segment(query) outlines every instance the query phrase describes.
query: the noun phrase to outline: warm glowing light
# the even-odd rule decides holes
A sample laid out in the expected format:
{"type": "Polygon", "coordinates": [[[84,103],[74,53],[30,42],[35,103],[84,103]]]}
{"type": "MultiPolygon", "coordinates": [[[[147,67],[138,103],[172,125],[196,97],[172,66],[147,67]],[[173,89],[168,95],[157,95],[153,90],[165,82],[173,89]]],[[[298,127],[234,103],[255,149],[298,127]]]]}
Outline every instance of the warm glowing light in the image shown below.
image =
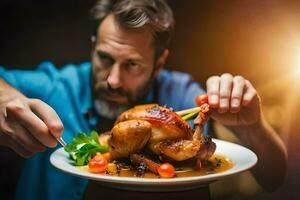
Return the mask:
{"type": "Polygon", "coordinates": [[[293,52],[294,58],[292,60],[292,66],[294,66],[291,72],[293,75],[295,79],[299,80],[300,76],[300,50],[299,45],[300,47],[300,42],[296,42],[298,43],[297,48],[294,49],[294,54],[293,52]]]}
{"type": "Polygon", "coordinates": [[[295,73],[298,79],[300,76],[300,63],[299,63],[295,71],[295,73]]]}

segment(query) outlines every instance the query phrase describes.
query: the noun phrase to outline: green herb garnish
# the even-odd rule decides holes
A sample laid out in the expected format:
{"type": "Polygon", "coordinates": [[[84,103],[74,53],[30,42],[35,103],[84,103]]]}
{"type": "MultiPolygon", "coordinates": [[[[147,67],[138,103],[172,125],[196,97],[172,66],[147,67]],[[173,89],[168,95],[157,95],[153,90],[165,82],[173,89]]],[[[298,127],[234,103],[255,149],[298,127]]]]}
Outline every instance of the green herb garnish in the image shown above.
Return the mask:
{"type": "Polygon", "coordinates": [[[98,133],[95,131],[91,131],[90,137],[86,135],[86,134],[82,132],[78,133],[76,137],[74,138],[72,142],[64,147],[64,150],[69,153],[71,158],[74,162],[73,164],[77,166],[81,166],[86,165],[91,158],[98,152],[103,153],[105,153],[109,151],[109,147],[107,146],[101,145],[98,140],[98,133]]]}

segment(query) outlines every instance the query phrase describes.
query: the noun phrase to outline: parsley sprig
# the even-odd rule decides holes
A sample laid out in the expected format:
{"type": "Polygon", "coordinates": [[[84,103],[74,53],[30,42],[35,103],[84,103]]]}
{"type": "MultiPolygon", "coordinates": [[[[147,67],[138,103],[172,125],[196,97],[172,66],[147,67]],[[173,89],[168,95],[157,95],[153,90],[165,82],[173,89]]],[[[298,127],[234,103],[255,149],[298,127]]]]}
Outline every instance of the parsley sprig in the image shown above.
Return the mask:
{"type": "Polygon", "coordinates": [[[83,132],[78,133],[76,137],[74,138],[72,142],[64,147],[65,151],[69,153],[70,154],[70,158],[75,162],[72,163],[76,166],[81,166],[86,165],[91,158],[98,152],[103,153],[105,153],[109,151],[109,147],[100,144],[98,139],[99,135],[96,131],[91,131],[90,136],[87,135],[83,132]]]}

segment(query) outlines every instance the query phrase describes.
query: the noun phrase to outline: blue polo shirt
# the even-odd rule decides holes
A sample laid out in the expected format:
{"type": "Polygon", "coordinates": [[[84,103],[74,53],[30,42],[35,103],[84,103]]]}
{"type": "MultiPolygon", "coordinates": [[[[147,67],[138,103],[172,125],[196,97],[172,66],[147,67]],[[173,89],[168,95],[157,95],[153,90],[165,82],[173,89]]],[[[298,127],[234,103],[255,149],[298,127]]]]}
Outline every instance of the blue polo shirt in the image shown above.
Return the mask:
{"type": "MultiPolygon", "coordinates": [[[[29,98],[38,98],[50,105],[57,113],[61,119],[64,125],[63,139],[69,144],[76,134],[81,131],[89,133],[97,120],[97,116],[87,117],[86,113],[93,108],[93,102],[91,94],[90,81],[91,65],[89,61],[78,65],[70,64],[58,69],[50,62],[43,62],[38,66],[36,70],[7,70],[3,67],[0,67],[0,76],[8,83],[16,88],[29,98]]],[[[51,153],[60,145],[55,148],[48,148],[45,152],[37,154],[31,158],[26,160],[18,184],[15,195],[16,199],[29,200],[57,200],[82,199],[88,182],[87,180],[69,175],[56,169],[50,164],[49,159],[51,153]]],[[[203,89],[196,83],[192,79],[190,75],[184,73],[161,70],[152,88],[143,103],[156,103],[170,107],[176,110],[180,110],[190,108],[195,106],[194,99],[197,95],[204,93],[203,89]]]]}

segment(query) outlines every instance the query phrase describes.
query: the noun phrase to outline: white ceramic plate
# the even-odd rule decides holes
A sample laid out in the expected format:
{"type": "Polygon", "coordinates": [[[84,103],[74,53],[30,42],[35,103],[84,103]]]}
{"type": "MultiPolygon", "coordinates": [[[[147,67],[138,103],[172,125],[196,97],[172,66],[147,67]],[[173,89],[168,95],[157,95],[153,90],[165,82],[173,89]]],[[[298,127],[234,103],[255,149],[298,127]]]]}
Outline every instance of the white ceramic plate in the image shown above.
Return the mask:
{"type": "Polygon", "coordinates": [[[205,184],[209,184],[209,183],[234,174],[240,173],[249,169],[254,166],[257,162],[257,156],[250,150],[240,145],[216,139],[213,139],[217,146],[216,153],[224,156],[228,158],[235,164],[233,168],[223,172],[201,176],[189,177],[185,177],[166,179],[135,178],[133,177],[128,178],[124,177],[116,177],[104,175],[94,174],[78,169],[74,166],[70,164],[70,160],[68,155],[63,148],[57,149],[50,157],[50,161],[52,165],[66,173],[76,176],[97,181],[100,184],[105,186],[110,187],[121,189],[139,191],[174,191],[187,190],[203,186],[205,184]]]}

